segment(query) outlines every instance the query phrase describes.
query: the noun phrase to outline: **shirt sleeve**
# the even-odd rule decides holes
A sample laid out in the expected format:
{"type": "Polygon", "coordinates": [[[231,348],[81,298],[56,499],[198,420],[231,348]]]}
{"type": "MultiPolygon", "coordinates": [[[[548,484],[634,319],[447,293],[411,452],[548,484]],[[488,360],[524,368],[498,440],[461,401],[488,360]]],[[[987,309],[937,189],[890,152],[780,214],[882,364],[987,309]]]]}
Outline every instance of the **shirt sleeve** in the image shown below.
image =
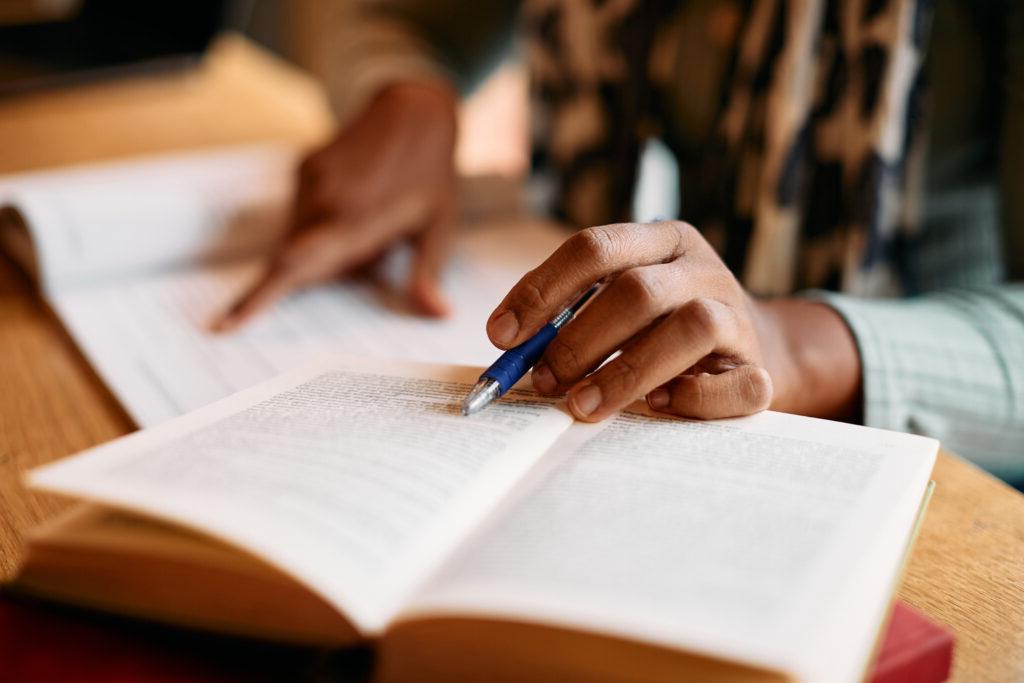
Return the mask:
{"type": "Polygon", "coordinates": [[[854,334],[861,355],[865,425],[922,434],[939,439],[943,446],[968,458],[994,474],[1010,482],[1024,482],[1024,284],[972,289],[952,290],[901,300],[872,300],[831,293],[816,293],[842,315],[854,334]]]}
{"type": "Polygon", "coordinates": [[[492,66],[508,45],[513,32],[519,3],[508,0],[473,2],[462,0],[336,0],[326,5],[320,23],[312,28],[319,46],[315,69],[323,78],[333,107],[340,121],[345,121],[361,109],[380,88],[399,80],[438,80],[465,91],[472,87],[492,66]]]}

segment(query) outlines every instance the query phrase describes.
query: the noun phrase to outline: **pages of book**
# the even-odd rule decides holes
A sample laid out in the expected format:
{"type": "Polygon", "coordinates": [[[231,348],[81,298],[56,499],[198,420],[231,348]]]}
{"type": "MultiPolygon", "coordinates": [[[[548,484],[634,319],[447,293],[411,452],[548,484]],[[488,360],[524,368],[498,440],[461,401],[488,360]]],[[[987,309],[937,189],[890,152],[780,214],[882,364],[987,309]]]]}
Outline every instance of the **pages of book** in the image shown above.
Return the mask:
{"type": "Polygon", "coordinates": [[[253,255],[266,250],[285,228],[284,211],[292,191],[297,151],[287,146],[253,145],[210,151],[172,154],[148,158],[0,177],[0,206],[15,209],[29,230],[39,262],[40,286],[48,294],[103,285],[113,286],[142,276],[198,263],[253,255]]]}
{"type": "Polygon", "coordinates": [[[383,287],[353,282],[330,283],[295,294],[238,331],[227,335],[210,332],[209,326],[261,271],[260,259],[193,267],[110,286],[63,291],[51,297],[52,306],[98,373],[140,427],[150,426],[207,404],[309,361],[326,352],[362,354],[428,362],[490,365],[500,352],[487,340],[484,324],[489,314],[522,273],[546,258],[565,235],[543,224],[519,223],[497,224],[462,234],[445,277],[445,292],[450,296],[453,312],[447,319],[426,319],[406,309],[383,287]]]}
{"type": "Polygon", "coordinates": [[[393,276],[375,284],[336,282],[297,294],[230,336],[211,333],[210,324],[256,279],[274,240],[284,226],[284,209],[291,192],[296,153],[286,148],[256,147],[169,156],[0,179],[0,203],[14,206],[26,221],[42,266],[42,284],[55,311],[101,378],[139,426],[150,426],[209,403],[302,364],[325,352],[365,354],[441,363],[490,364],[498,353],[486,338],[484,324],[490,312],[522,274],[548,256],[567,234],[542,222],[507,221],[460,232],[445,283],[454,314],[446,320],[426,320],[404,309],[394,290],[403,254],[390,264],[393,276]]]}
{"type": "Polygon", "coordinates": [[[749,418],[702,423],[628,412],[599,425],[576,424],[552,447],[551,454],[412,602],[402,619],[442,614],[488,616],[592,630],[785,671],[802,681],[839,682],[860,680],[894,587],[895,577],[938,449],[935,440],[765,411],[749,418]]]}
{"type": "Polygon", "coordinates": [[[378,634],[409,596],[572,422],[568,414],[549,401],[518,392],[472,420],[460,416],[459,404],[479,372],[459,367],[386,363],[342,357],[301,369],[182,417],[30,473],[31,485],[135,511],[194,528],[247,550],[319,593],[367,635],[378,634]]]}

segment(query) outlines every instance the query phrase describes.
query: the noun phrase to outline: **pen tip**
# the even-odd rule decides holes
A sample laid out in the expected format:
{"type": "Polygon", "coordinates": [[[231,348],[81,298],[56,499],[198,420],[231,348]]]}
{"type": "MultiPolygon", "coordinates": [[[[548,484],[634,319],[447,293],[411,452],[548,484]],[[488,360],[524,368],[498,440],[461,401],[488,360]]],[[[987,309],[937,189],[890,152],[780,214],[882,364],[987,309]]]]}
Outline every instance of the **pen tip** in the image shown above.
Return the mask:
{"type": "Polygon", "coordinates": [[[462,404],[461,413],[464,416],[470,416],[478,412],[499,396],[500,392],[500,386],[497,381],[489,378],[481,378],[473,388],[462,404]]]}

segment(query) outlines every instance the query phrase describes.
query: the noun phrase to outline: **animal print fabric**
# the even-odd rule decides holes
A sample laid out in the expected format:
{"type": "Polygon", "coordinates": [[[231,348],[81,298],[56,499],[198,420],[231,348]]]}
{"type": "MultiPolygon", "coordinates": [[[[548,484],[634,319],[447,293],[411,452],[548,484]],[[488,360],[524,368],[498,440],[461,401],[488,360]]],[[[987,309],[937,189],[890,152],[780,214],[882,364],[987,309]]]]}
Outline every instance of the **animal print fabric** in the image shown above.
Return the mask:
{"type": "MultiPolygon", "coordinates": [[[[681,217],[700,228],[747,287],[757,294],[770,295],[811,287],[865,294],[900,294],[907,239],[918,229],[924,165],[925,98],[922,63],[931,15],[931,0],[722,0],[717,16],[735,15],[730,64],[721,85],[721,100],[699,157],[697,174],[683,174],[681,217]]],[[[656,66],[656,56],[670,49],[686,0],[528,0],[525,9],[534,108],[534,172],[552,183],[551,210],[559,217],[581,227],[628,220],[640,152],[647,137],[661,135],[668,128],[661,95],[678,73],[656,66]]]]}

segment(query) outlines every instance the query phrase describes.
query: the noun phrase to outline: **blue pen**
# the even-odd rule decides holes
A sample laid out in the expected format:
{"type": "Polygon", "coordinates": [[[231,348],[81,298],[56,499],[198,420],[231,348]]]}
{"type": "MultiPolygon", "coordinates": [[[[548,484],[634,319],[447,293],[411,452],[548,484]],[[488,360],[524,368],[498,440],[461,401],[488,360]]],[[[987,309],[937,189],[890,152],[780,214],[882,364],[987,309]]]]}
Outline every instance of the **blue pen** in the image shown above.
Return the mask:
{"type": "Polygon", "coordinates": [[[507,351],[482,374],[462,405],[462,414],[466,416],[474,414],[505,394],[540,359],[547,347],[557,334],[559,329],[569,321],[598,290],[600,284],[595,284],[574,303],[556,316],[532,337],[521,344],[507,351]]]}

